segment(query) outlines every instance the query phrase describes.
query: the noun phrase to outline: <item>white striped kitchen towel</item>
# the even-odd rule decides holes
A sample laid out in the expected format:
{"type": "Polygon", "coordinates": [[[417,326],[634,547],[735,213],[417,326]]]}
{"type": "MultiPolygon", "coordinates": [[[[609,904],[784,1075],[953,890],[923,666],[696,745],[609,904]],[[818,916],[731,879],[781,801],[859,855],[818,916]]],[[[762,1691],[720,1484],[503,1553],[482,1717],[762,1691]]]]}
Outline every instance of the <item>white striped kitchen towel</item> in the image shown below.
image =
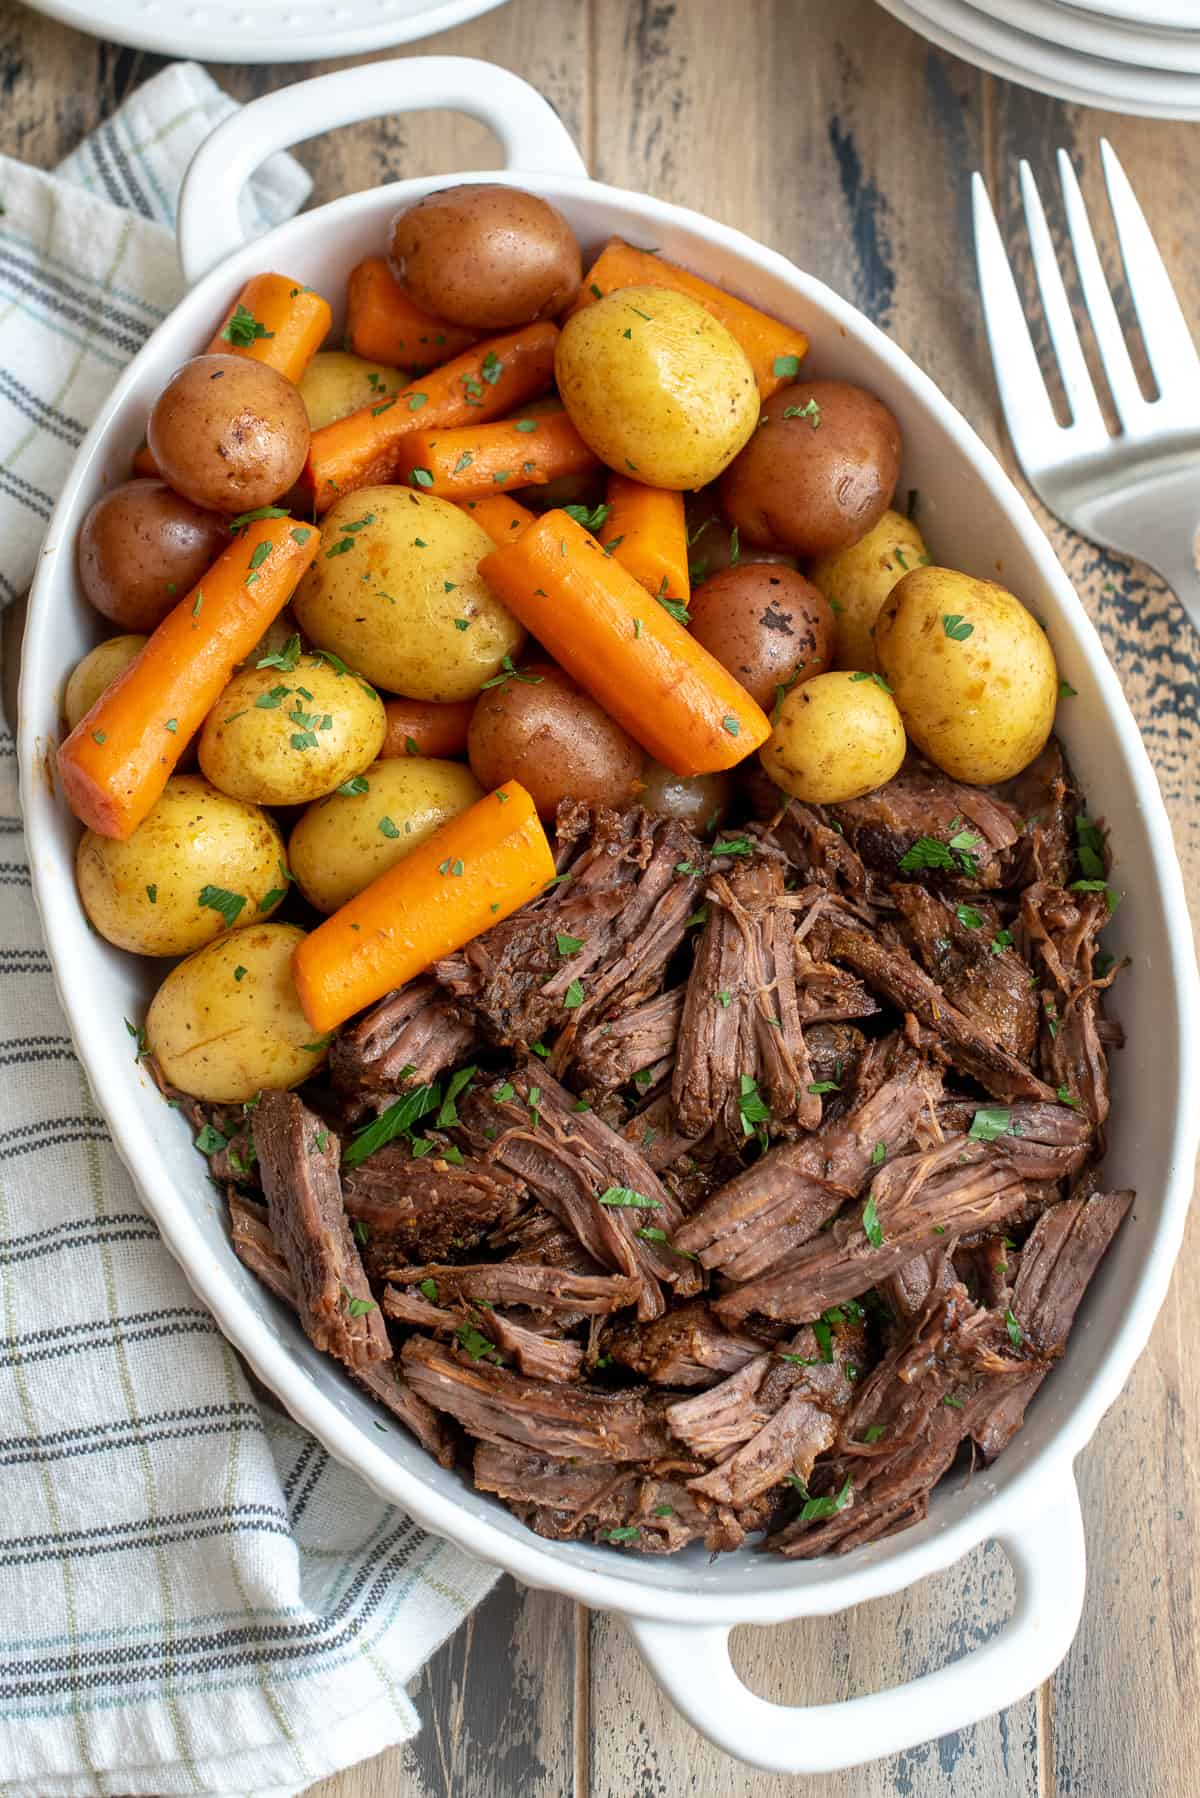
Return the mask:
{"type": "MultiPolygon", "coordinates": [[[[85,1798],[89,1794],[251,1794],[280,1798],[414,1733],[419,1722],[404,1684],[485,1593],[496,1575],[382,1502],[256,1392],[145,1216],[93,1104],[58,1007],[28,882],[11,733],[0,731],[0,1798],[85,1798]]],[[[177,64],[153,78],[52,177],[0,158],[0,590],[9,597],[26,590],[48,513],[87,422],[126,361],[179,295],[170,225],[182,170],[205,130],[233,104],[198,67],[177,64]]],[[[304,201],[308,180],[292,160],[277,157],[253,186],[259,224],[285,217],[304,201]]]]}

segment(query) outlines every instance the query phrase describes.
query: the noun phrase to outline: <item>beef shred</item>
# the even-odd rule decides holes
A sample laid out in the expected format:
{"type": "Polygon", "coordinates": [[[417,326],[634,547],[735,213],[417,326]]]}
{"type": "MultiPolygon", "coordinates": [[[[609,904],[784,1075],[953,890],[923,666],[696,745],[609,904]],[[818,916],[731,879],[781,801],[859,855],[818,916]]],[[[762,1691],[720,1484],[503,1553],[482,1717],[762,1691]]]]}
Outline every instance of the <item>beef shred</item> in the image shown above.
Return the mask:
{"type": "Polygon", "coordinates": [[[225,1106],[174,1096],[227,1199],[233,1249],[243,1264],[442,1466],[459,1466],[540,1536],[654,1554],[736,1550],[752,1540],[788,1558],[847,1552],[925,1517],[938,1482],[960,1461],[1001,1455],[1061,1356],[1087,1291],[1134,1198],[1102,1187],[1112,1051],[1123,1035],[1103,1006],[1118,969],[1098,946],[1112,906],[1106,840],[1053,740],[1023,774],[996,791],[958,785],[915,755],[883,789],[827,809],[784,798],[760,776],[739,773],[742,822],[706,837],[669,818],[568,802],[557,815],[554,882],[538,898],[345,1026],[332,1043],[326,1083],[225,1106]]]}

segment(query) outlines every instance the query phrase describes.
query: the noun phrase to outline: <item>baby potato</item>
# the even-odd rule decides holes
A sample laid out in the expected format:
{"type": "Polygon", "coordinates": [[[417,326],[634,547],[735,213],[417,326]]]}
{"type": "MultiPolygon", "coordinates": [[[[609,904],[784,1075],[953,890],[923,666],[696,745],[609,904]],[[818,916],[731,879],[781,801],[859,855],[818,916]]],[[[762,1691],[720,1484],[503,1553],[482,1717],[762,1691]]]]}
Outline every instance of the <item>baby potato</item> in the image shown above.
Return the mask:
{"type": "Polygon", "coordinates": [[[146,1017],[146,1042],[167,1082],[190,1096],[217,1103],[245,1102],[266,1088],[293,1088],[313,1074],[327,1055],[327,1039],[316,1039],[301,1009],[291,974],[292,956],[306,933],[292,924],[256,924],[210,943],[173,968],[157,991],[146,1017]]]}
{"type": "Polygon", "coordinates": [[[828,602],[813,584],[795,570],[771,564],[740,563],[706,579],[693,593],[689,602],[692,635],[741,683],[764,710],[769,713],[783,690],[788,690],[831,668],[836,623],[828,602]]]}
{"type": "Polygon", "coordinates": [[[810,567],[810,578],[837,611],[836,667],[843,669],[875,671],[878,666],[874,639],[877,617],[892,588],[904,573],[930,561],[922,535],[914,521],[889,508],[872,529],[855,543],[833,555],[818,558],[810,567]]]}
{"type": "Polygon", "coordinates": [[[85,913],[99,934],[122,949],[149,956],[176,956],[190,953],[228,930],[260,922],[282,902],[288,884],[282,837],[274,821],[259,808],[223,794],[199,775],[173,775],[150,813],[128,840],[120,841],[85,830],[76,853],[76,878],[85,913]]]}
{"type": "Polygon", "coordinates": [[[810,804],[838,803],[861,796],[890,781],[902,764],[906,747],[905,730],[896,704],[877,675],[860,672],[825,672],[793,690],[784,698],[770,739],[760,752],[761,765],[772,780],[788,794],[810,804]]]}
{"type": "Polygon", "coordinates": [[[566,409],[581,436],[600,459],[620,473],[632,473],[649,485],[678,490],[700,487],[718,476],[753,435],[761,408],[750,360],[728,330],[692,297],[662,287],[640,286],[618,289],[568,318],[556,348],[556,381],[566,409]]]}
{"type": "Polygon", "coordinates": [[[650,814],[678,819],[699,834],[710,831],[718,826],[729,807],[733,788],[732,777],[724,771],[686,777],[678,775],[657,761],[648,760],[642,770],[637,802],[650,814]]]}
{"type": "Polygon", "coordinates": [[[333,666],[323,654],[299,654],[294,661],[284,652],[285,669],[278,666],[248,668],[233,677],[205,721],[199,739],[199,763],[205,775],[222,793],[263,805],[301,804],[324,796],[369,765],[379,754],[386,728],[383,703],[376,692],[344,665],[333,666]]]}
{"type": "Polygon", "coordinates": [[[525,632],[478,574],[478,561],[493,549],[491,537],[460,508],[444,499],[406,487],[363,488],[337,501],[322,520],[322,549],[293,596],[293,608],[303,631],[312,642],[337,654],[376,685],[409,698],[443,703],[472,698],[521,648],[525,632]]]}
{"type": "Polygon", "coordinates": [[[77,553],[79,577],[86,598],[102,615],[126,630],[151,632],[200,579],[229,542],[227,519],[192,502],[160,480],[134,479],[110,490],[93,505],[80,530],[77,553]]]}
{"type": "Polygon", "coordinates": [[[266,364],[237,355],[201,355],[184,364],[171,378],[152,408],[147,425],[147,443],[155,462],[169,485],[195,504],[223,514],[237,514],[277,502],[298,480],[308,449],[311,428],[297,386],[266,364]]]}
{"type": "Polygon", "coordinates": [[[931,566],[912,569],[892,590],[879,615],[875,640],[879,660],[912,740],[933,763],[954,778],[971,785],[989,785],[1016,776],[1039,754],[1051,732],[1058,695],[1058,675],[1053,653],[1043,630],[1022,603],[1001,585],[954,570],[931,566]]]}
{"type": "Polygon", "coordinates": [[[633,803],[645,753],[605,711],[552,663],[537,663],[521,669],[481,695],[473,713],[468,738],[468,756],[473,772],[488,792],[513,779],[527,788],[542,818],[552,818],[561,799],[574,798],[619,809],[633,803]]]}
{"type": "Polygon", "coordinates": [[[109,638],[97,645],[78,662],[68,678],[63,699],[63,714],[69,730],[73,730],[100,696],[136,657],[149,639],[138,632],[109,638]]]}
{"type": "Polygon", "coordinates": [[[742,544],[760,544],[808,557],[834,554],[867,534],[890,504],[898,480],[902,437],[895,417],[879,399],[862,388],[841,381],[811,381],[780,388],[761,408],[763,422],[721,480],[720,499],[729,523],[738,529],[742,544]]]}
{"type": "Polygon", "coordinates": [[[398,389],[405,379],[395,368],[363,358],[347,351],[319,351],[309,364],[298,384],[311,429],[315,431],[370,403],[377,403],[398,389]]]}
{"type": "Polygon", "coordinates": [[[299,888],[312,905],[322,912],[333,912],[410,852],[444,823],[483,797],[485,792],[468,768],[459,763],[417,756],[378,760],[348,784],[350,791],[335,793],[309,807],[293,827],[288,853],[299,888]]]}
{"type": "Polygon", "coordinates": [[[574,298],[582,280],[581,250],[564,216],[541,197],[504,184],[468,183],[433,192],[397,216],[392,226],[391,257],[396,272],[419,310],[479,331],[504,330],[557,315],[574,298]]]}

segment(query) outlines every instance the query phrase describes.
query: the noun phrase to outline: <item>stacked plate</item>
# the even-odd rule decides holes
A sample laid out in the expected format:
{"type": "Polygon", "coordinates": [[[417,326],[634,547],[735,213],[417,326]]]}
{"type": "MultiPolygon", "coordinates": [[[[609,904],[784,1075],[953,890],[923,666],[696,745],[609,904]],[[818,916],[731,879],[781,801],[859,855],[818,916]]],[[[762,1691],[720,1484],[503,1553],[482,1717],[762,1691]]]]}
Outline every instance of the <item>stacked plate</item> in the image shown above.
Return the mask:
{"type": "Polygon", "coordinates": [[[1151,117],[1200,121],[1200,0],[881,0],[881,5],[934,44],[998,76],[1072,102],[1151,117]]]}

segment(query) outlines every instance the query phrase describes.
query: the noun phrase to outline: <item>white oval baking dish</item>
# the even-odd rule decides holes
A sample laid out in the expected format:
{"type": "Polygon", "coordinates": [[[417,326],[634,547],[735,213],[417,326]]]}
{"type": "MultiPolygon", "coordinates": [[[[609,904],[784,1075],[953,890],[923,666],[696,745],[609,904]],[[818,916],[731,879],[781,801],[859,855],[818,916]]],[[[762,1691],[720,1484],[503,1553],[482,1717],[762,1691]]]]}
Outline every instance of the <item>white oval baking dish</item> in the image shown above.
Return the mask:
{"type": "Polygon", "coordinates": [[[116,1143],[167,1243],[230,1339],[293,1414],[337,1457],[427,1526],[527,1581],[624,1614],[654,1675],[694,1725],[731,1754],[770,1769],[815,1773],[851,1766],[968,1725],[1016,1700],[1052,1672],[1073,1638],[1084,1593],[1084,1543],[1072,1465],[1143,1348],[1165,1292],[1181,1237],[1200,1126],[1194,1020],[1200,995],[1180,873],[1152,767],[1099,639],[1034,519],[1000,466],[927,376],[854,308],[774,252],[695,213],[590,181],[565,130],[544,100],[507,71],[459,58],[393,60],[313,79],[255,102],[216,129],[190,168],[180,212],[181,256],[192,290],[128,368],[84,443],[52,520],[32,596],[21,687],[20,757],[34,884],[60,989],[80,1055],[116,1143]],[[381,248],[393,213],[446,180],[413,179],[334,201],[247,245],[239,237],[237,195],[246,176],[269,153],[324,130],[383,113],[437,107],[465,111],[491,126],[504,145],[509,179],[542,194],[565,212],[587,252],[614,232],[677,260],[810,332],[812,372],[850,378],[876,391],[897,413],[906,436],[902,487],[920,490],[922,526],[941,561],[1006,581],[1044,620],[1076,697],[1062,708],[1062,735],[1086,789],[1111,826],[1123,903],[1110,930],[1111,948],[1133,957],[1118,993],[1130,1045],[1117,1060],[1108,1173],[1112,1184],[1136,1186],[1139,1202],[1089,1293],[1066,1358],[1036,1400],[1024,1429],[996,1467],[944,1484],[922,1525],[836,1560],[794,1563],[745,1552],[711,1561],[702,1550],[663,1560],[537,1539],[498,1504],[436,1466],[401,1430],[373,1428],[378,1413],[231,1254],[222,1215],[185,1128],[134,1064],[121,1018],[139,1014],[161,970],[108,948],[87,930],[71,872],[77,828],[48,777],[64,676],[101,630],[76,588],[73,547],[84,512],[106,484],[123,479],[152,401],[173,369],[200,349],[223,310],[250,274],[275,267],[336,297],[352,264],[381,248]],[[995,1537],[1017,1571],[1015,1614],[960,1661],[889,1690],[805,1709],[769,1705],[742,1686],[727,1655],[731,1626],[831,1613],[910,1586],[995,1537]]]}

